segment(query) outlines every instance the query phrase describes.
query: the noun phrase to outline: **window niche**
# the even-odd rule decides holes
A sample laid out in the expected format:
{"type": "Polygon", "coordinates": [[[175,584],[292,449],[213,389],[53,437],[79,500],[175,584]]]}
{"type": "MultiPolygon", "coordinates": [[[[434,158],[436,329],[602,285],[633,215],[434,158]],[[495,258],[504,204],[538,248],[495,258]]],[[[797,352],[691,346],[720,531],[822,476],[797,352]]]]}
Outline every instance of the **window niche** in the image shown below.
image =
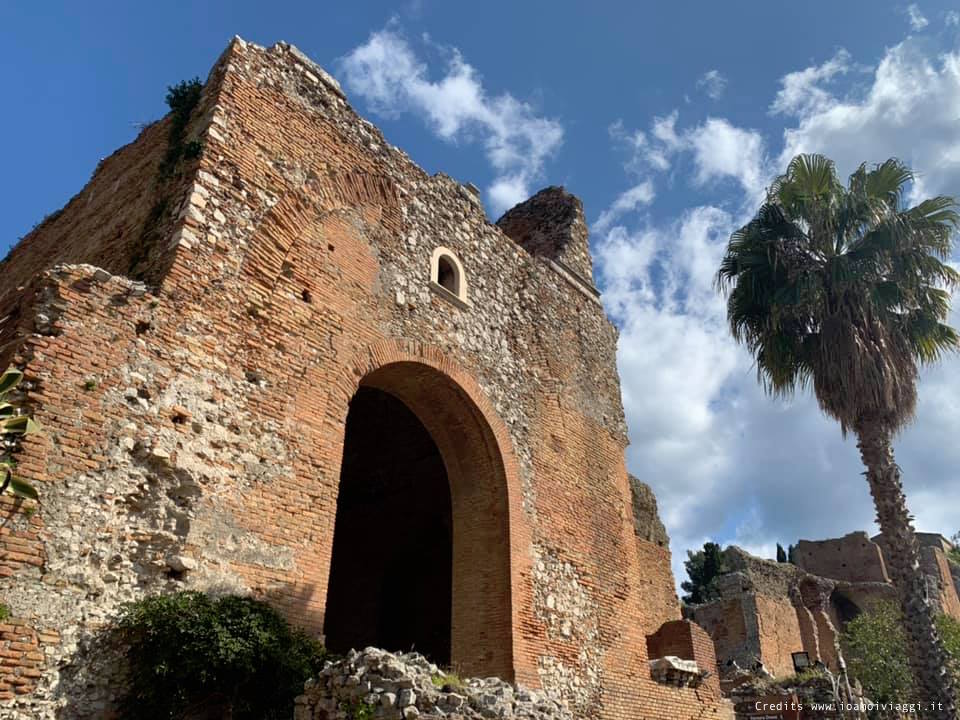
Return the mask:
{"type": "Polygon", "coordinates": [[[441,297],[464,309],[470,307],[467,292],[467,279],[461,262],[451,250],[441,246],[434,250],[431,261],[430,288],[441,297]]]}

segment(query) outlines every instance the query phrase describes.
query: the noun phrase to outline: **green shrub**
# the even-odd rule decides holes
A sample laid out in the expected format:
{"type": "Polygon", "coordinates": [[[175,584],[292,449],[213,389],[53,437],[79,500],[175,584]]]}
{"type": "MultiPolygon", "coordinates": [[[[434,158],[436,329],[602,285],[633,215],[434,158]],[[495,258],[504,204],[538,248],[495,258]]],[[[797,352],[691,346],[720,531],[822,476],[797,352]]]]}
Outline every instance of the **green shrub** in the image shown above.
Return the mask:
{"type": "Polygon", "coordinates": [[[11,614],[9,607],[5,603],[0,603],[0,622],[1,622],[9,618],[11,614]]]}
{"type": "Polygon", "coordinates": [[[150,597],[126,606],[118,626],[120,639],[128,646],[131,684],[125,703],[129,716],[152,720],[179,718],[186,709],[214,699],[228,707],[234,720],[267,720],[292,718],[295,697],[303,692],[303,682],[321,669],[325,654],[320,644],[299,630],[292,629],[278,613],[264,602],[232,596],[213,599],[199,592],[182,592],[177,594],[150,597]]]}
{"type": "MultiPolygon", "coordinates": [[[[910,695],[912,679],[906,652],[906,636],[899,607],[894,602],[882,602],[869,612],[863,613],[849,623],[842,633],[841,643],[851,676],[860,680],[868,696],[876,702],[895,702],[910,695]]],[[[946,615],[939,615],[936,622],[944,645],[951,659],[951,669],[960,681],[960,622],[946,615]]]]}
{"type": "Polygon", "coordinates": [[[166,102],[171,111],[171,119],[168,142],[168,149],[160,169],[161,177],[169,176],[178,162],[181,158],[191,159],[199,156],[202,150],[202,145],[196,141],[184,143],[186,129],[193,111],[200,99],[204,86],[198,77],[167,88],[166,102]]]}
{"type": "Polygon", "coordinates": [[[952,663],[951,669],[960,683],[960,621],[948,615],[940,615],[937,619],[937,627],[945,649],[950,656],[952,663]]]}
{"type": "Polygon", "coordinates": [[[891,601],[878,604],[872,611],[863,613],[848,623],[841,636],[841,643],[851,676],[860,680],[868,696],[875,702],[894,702],[910,696],[912,677],[906,654],[906,637],[899,608],[891,601]]]}

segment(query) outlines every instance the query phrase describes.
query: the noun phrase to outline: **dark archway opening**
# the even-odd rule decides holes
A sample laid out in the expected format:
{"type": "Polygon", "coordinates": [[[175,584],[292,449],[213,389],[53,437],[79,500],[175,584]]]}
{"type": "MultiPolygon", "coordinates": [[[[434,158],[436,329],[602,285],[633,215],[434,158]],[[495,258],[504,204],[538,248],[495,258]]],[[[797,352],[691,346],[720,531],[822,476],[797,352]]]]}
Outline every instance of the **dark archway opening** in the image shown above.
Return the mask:
{"type": "Polygon", "coordinates": [[[833,591],[831,595],[830,600],[837,614],[837,616],[843,626],[855,619],[861,614],[861,610],[859,606],[839,591],[833,591]]]}
{"type": "Polygon", "coordinates": [[[451,653],[452,531],[450,486],[443,460],[433,439],[413,412],[400,400],[381,390],[362,386],[353,398],[347,418],[324,628],[327,648],[338,653],[371,645],[393,651],[417,650],[438,664],[449,665],[451,653]]]}

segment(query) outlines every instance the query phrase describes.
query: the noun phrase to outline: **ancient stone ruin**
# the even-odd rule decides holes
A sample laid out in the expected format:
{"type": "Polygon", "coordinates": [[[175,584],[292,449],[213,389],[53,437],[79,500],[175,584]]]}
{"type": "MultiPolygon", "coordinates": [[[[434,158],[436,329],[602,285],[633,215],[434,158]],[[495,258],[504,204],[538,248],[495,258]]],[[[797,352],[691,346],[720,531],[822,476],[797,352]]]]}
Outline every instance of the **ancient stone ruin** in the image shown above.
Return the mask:
{"type": "MultiPolygon", "coordinates": [[[[340,653],[371,646],[402,652],[414,647],[437,666],[529,687],[529,703],[555,702],[573,717],[606,720],[726,717],[710,636],[679,613],[666,537],[650,489],[628,478],[623,459],[627,438],[615,360],[616,331],[605,315],[594,285],[582,205],[563,188],[549,187],[491,225],[473,190],[444,175],[429,176],[351,109],[335,80],[289,44],[262,48],[235,38],[211,71],[195,106],[148,126],[136,140],[100,162],[86,188],[21,241],[4,261],[0,299],[0,359],[25,371],[23,403],[45,430],[25,441],[18,471],[42,493],[39,509],[2,497],[0,597],[12,615],[1,623],[0,701],[4,718],[112,718],[121,681],[97,640],[126,601],[185,588],[263,598],[340,653]]],[[[314,685],[300,709],[318,718],[314,685]]],[[[506,685],[491,681],[476,692],[506,693],[506,685]]]]}
{"type": "MultiPolygon", "coordinates": [[[[718,577],[719,598],[710,602],[685,608],[685,615],[707,630],[714,642],[723,687],[726,691],[748,678],[757,665],[774,677],[783,678],[794,674],[793,653],[805,652],[811,664],[819,662],[835,673],[840,671],[839,631],[858,614],[869,611],[880,601],[896,602],[896,594],[885,566],[882,535],[871,538],[864,532],[853,532],[841,538],[818,541],[800,540],[796,547],[795,563],[779,563],[754,557],[734,546],[723,551],[731,572],[718,577]]],[[[917,533],[930,596],[939,610],[960,620],[960,602],[957,591],[960,568],[947,557],[952,545],[939,534],[917,533]]]]}
{"type": "Polygon", "coordinates": [[[573,720],[573,715],[564,705],[544,693],[514,686],[498,678],[463,680],[447,673],[418,653],[396,654],[372,648],[350,652],[343,660],[328,664],[317,679],[307,681],[304,695],[298,697],[294,720],[347,720],[363,711],[369,716],[384,720],[460,718],[471,720],[486,718],[515,718],[519,720],[573,720]]]}

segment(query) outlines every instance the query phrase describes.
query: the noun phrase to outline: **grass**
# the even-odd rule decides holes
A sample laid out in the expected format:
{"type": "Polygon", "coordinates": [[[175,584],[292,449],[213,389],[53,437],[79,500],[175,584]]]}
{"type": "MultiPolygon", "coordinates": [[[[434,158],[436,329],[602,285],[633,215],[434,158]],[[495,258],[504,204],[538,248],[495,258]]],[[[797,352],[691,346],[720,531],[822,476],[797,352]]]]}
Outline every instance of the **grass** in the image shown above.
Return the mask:
{"type": "Polygon", "coordinates": [[[465,687],[465,683],[457,674],[444,672],[433,675],[431,679],[434,686],[438,688],[450,687],[455,690],[460,690],[465,687]]]}

